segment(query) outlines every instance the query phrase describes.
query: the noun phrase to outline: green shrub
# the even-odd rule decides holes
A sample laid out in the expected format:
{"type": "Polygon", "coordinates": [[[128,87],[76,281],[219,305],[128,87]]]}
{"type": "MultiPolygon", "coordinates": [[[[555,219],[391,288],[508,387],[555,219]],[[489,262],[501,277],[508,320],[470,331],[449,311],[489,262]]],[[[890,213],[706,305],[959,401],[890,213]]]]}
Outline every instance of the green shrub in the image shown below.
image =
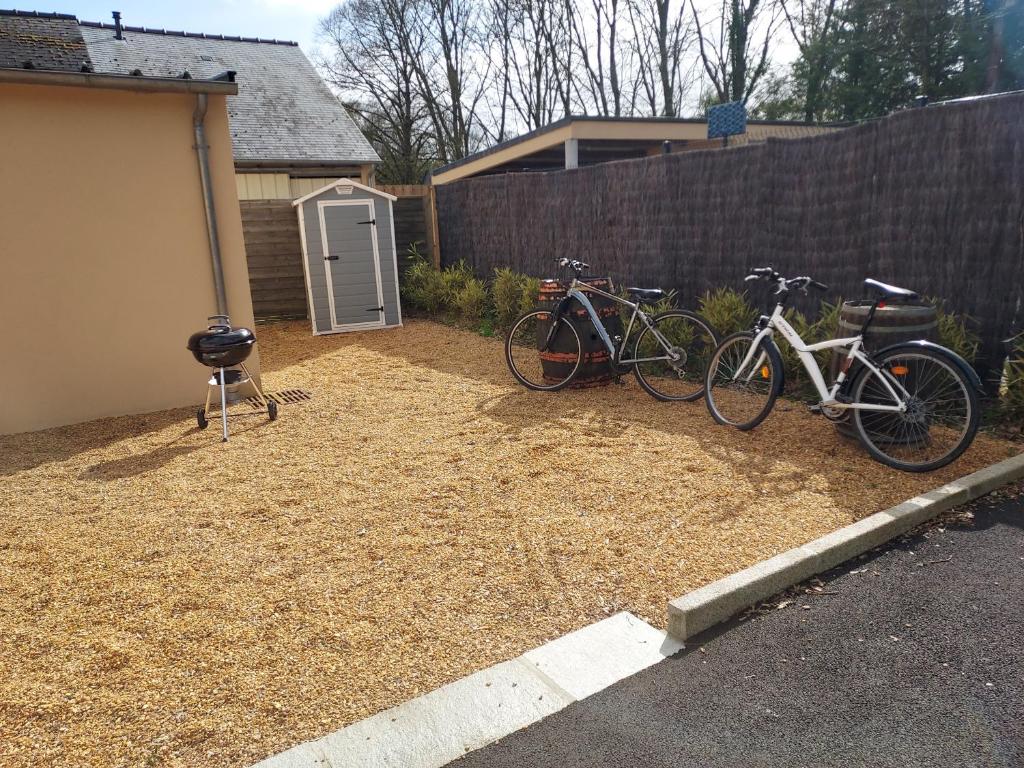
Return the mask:
{"type": "Polygon", "coordinates": [[[452,307],[461,321],[472,326],[478,326],[484,315],[488,299],[487,287],[483,281],[470,276],[455,292],[452,301],[452,307]]]}
{"type": "Polygon", "coordinates": [[[474,279],[472,271],[462,260],[455,264],[447,267],[441,271],[442,280],[444,284],[446,309],[457,310],[457,297],[470,280],[474,279]]]}
{"type": "Polygon", "coordinates": [[[424,260],[416,260],[405,270],[405,279],[402,288],[403,300],[413,307],[431,314],[441,311],[446,305],[448,294],[448,288],[442,273],[437,270],[428,262],[424,260]]]}
{"type": "MultiPolygon", "coordinates": [[[[823,301],[820,306],[817,319],[811,323],[804,314],[793,309],[786,310],[785,318],[802,338],[805,344],[809,345],[837,337],[839,316],[842,305],[841,298],[835,304],[823,301]]],[[[783,359],[787,393],[792,396],[816,402],[819,398],[817,391],[799,356],[787,342],[779,344],[783,359]]],[[[830,380],[828,371],[833,350],[822,350],[815,354],[815,359],[826,383],[830,380]]]]}
{"type": "Polygon", "coordinates": [[[523,314],[532,310],[537,306],[540,289],[541,280],[535,277],[523,276],[524,278],[520,299],[519,314],[523,314]]]}
{"type": "Polygon", "coordinates": [[[495,330],[493,321],[491,317],[485,316],[480,322],[477,330],[480,335],[486,337],[493,337],[495,334],[495,330]]]}
{"type": "Polygon", "coordinates": [[[644,306],[644,311],[653,316],[676,308],[678,292],[673,289],[666,292],[665,296],[657,302],[644,306]]]}
{"type": "MultiPolygon", "coordinates": [[[[786,392],[794,397],[815,398],[815,391],[812,381],[795,349],[788,342],[782,341],[778,345],[782,354],[785,376],[786,392]]],[[[806,344],[812,344],[819,340],[815,328],[815,323],[810,322],[804,314],[791,308],[785,311],[785,318],[806,344]]]]}
{"type": "Polygon", "coordinates": [[[419,246],[422,241],[416,241],[409,244],[406,254],[406,259],[410,262],[410,266],[415,263],[420,262],[428,262],[427,256],[419,251],[419,246]]]}
{"type": "Polygon", "coordinates": [[[823,300],[820,306],[818,318],[815,324],[819,342],[828,339],[838,338],[839,332],[839,321],[842,308],[844,301],[840,296],[834,304],[823,300]]]}
{"type": "Polygon", "coordinates": [[[500,328],[508,328],[521,311],[522,298],[526,276],[516,272],[509,268],[499,268],[495,270],[495,275],[492,286],[492,291],[497,323],[500,328]]]}
{"type": "Polygon", "coordinates": [[[540,288],[540,280],[507,268],[497,268],[495,272],[495,277],[492,284],[492,294],[497,328],[507,330],[518,316],[535,308],[540,288]]]}
{"type": "Polygon", "coordinates": [[[1000,411],[1005,418],[1019,425],[1024,418],[1024,333],[1020,333],[1016,338],[1005,365],[1003,378],[1000,389],[1000,411]]]}
{"type": "MultiPolygon", "coordinates": [[[[665,297],[654,303],[644,303],[642,306],[643,311],[652,317],[656,315],[676,308],[678,292],[673,289],[666,292],[665,297]]],[[[627,326],[634,310],[624,305],[620,304],[617,306],[620,318],[624,328],[627,326]]],[[[624,289],[620,289],[614,293],[624,300],[633,302],[635,298],[628,294],[624,289]]],[[[643,326],[638,326],[635,322],[634,327],[635,330],[643,326]]]]}
{"type": "Polygon", "coordinates": [[[714,291],[706,292],[699,300],[699,311],[718,333],[723,337],[735,332],[750,329],[759,315],[758,311],[749,301],[745,292],[741,293],[729,288],[720,288],[714,291]]]}
{"type": "Polygon", "coordinates": [[[929,298],[928,302],[935,307],[937,314],[937,327],[938,343],[952,350],[971,363],[975,360],[980,343],[980,336],[968,325],[974,321],[968,316],[945,311],[944,303],[941,299],[929,298]]]}

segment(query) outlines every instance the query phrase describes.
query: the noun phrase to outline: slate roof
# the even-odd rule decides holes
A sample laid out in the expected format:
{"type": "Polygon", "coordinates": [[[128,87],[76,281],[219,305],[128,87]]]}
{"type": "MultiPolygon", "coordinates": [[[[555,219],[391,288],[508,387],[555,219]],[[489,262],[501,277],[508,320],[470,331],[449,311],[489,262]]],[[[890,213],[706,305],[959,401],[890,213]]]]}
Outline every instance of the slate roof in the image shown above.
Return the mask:
{"type": "Polygon", "coordinates": [[[25,68],[26,62],[30,62],[33,69],[70,71],[79,72],[84,64],[89,65],[89,55],[76,18],[72,15],[11,10],[0,10],[0,68],[25,68]]]}
{"type": "Polygon", "coordinates": [[[236,163],[255,162],[287,164],[310,163],[344,165],[376,162],[380,159],[334,94],[329,90],[296,43],[282,41],[148,29],[124,25],[123,40],[116,40],[112,24],[82,21],[79,28],[96,72],[127,74],[139,69],[144,76],[180,77],[185,69],[195,78],[209,78],[231,69],[237,73],[239,95],[228,97],[229,120],[236,163]]]}

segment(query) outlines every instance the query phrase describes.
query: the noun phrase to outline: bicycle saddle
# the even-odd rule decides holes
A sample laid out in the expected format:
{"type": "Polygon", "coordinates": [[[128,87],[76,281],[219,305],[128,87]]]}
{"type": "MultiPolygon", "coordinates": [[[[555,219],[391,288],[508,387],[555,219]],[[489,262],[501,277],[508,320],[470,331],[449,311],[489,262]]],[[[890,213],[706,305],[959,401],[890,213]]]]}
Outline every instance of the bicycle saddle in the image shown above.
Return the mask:
{"type": "Polygon", "coordinates": [[[917,292],[883,283],[879,281],[870,278],[863,281],[867,287],[876,289],[887,298],[907,300],[915,300],[919,299],[917,292]]]}
{"type": "Polygon", "coordinates": [[[664,298],[665,294],[662,289],[648,289],[633,287],[627,287],[626,292],[631,296],[640,300],[654,302],[664,298]]]}

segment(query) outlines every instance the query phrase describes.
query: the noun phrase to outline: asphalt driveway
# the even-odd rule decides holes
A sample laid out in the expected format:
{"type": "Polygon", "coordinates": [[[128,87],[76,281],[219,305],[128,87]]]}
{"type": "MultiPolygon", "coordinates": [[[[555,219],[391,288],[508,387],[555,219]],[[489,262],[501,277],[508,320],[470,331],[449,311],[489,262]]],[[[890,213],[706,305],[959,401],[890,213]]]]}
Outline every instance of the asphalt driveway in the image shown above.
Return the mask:
{"type": "Polygon", "coordinates": [[[1024,485],[972,504],[973,522],[939,526],[857,560],[775,601],[763,612],[693,639],[683,652],[499,742],[456,761],[452,768],[643,766],[773,766],[1022,766],[1024,757],[1024,485]]]}

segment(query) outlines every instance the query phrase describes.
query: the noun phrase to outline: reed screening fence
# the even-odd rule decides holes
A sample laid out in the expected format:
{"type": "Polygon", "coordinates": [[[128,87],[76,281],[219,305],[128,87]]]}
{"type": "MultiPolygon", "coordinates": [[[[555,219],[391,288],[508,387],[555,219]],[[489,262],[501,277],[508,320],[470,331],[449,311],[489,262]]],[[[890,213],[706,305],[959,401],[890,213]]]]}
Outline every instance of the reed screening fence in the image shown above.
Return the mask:
{"type": "Polygon", "coordinates": [[[948,309],[970,315],[982,339],[976,366],[989,383],[995,380],[1006,352],[1002,342],[1024,323],[1024,92],[914,109],[835,133],[721,150],[687,152],[550,173],[480,177],[436,188],[442,260],[446,265],[462,260],[483,277],[504,265],[537,276],[551,276],[557,256],[581,258],[619,283],[679,290],[682,305],[693,305],[701,292],[720,286],[741,287],[747,268],[771,263],[786,275],[808,274],[830,285],[833,298],[865,297],[862,280],[869,276],[946,300],[948,309]]]}

